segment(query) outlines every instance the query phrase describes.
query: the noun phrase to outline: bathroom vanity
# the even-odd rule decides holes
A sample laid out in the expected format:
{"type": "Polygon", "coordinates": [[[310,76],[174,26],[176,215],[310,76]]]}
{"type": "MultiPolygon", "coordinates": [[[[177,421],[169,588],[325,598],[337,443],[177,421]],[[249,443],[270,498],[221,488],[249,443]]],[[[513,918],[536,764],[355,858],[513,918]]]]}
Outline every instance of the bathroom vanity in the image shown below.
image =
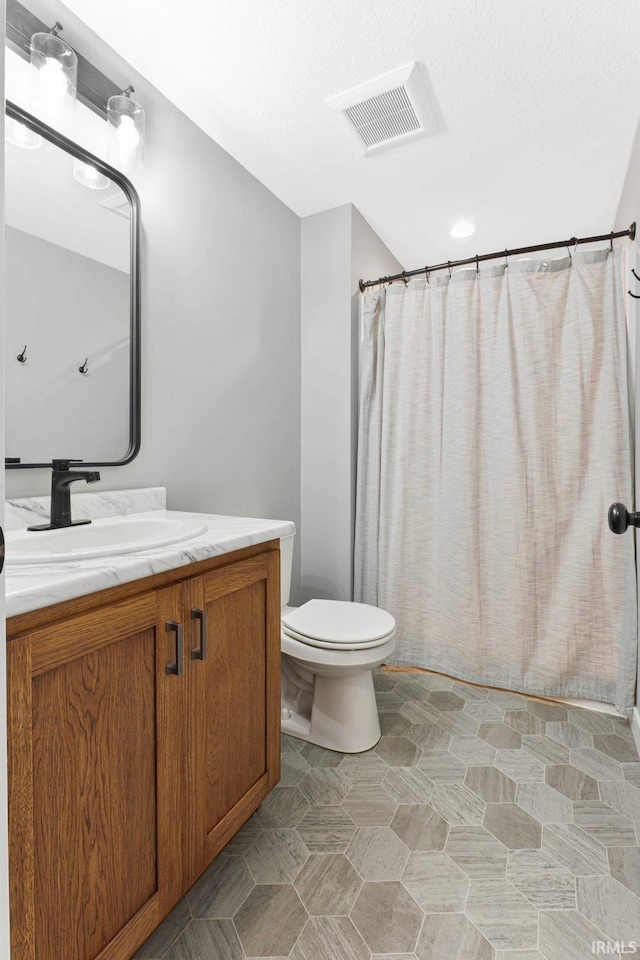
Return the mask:
{"type": "MultiPolygon", "coordinates": [[[[250,816],[279,779],[280,685],[280,616],[279,537],[292,532],[292,523],[164,512],[161,491],[154,491],[158,508],[146,516],[197,519],[206,529],[186,541],[114,556],[13,566],[9,533],[7,596],[10,843],[12,958],[18,960],[128,960],[250,816]]],[[[75,515],[140,512],[140,492],[75,495],[75,515]]],[[[42,510],[37,501],[9,505],[9,518],[23,526],[42,510]]]]}

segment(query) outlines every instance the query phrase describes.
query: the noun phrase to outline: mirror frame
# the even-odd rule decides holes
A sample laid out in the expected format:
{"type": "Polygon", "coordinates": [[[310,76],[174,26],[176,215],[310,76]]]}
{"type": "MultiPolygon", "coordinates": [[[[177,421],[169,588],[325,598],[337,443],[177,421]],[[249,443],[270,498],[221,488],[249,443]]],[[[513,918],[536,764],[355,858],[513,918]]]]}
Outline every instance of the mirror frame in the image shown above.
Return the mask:
{"type": "MultiPolygon", "coordinates": [[[[131,206],[130,225],[130,339],[129,390],[130,397],[129,412],[129,445],[124,457],[116,461],[81,461],[82,466],[99,466],[108,467],[128,464],[139,454],[141,440],[141,353],[140,349],[141,331],[140,250],[140,200],[134,187],[127,177],[114,168],[10,101],[6,101],[5,115],[20,122],[73,157],[93,166],[119,186],[127,197],[131,206]]],[[[51,461],[38,463],[5,463],[5,469],[51,468],[51,461]]]]}

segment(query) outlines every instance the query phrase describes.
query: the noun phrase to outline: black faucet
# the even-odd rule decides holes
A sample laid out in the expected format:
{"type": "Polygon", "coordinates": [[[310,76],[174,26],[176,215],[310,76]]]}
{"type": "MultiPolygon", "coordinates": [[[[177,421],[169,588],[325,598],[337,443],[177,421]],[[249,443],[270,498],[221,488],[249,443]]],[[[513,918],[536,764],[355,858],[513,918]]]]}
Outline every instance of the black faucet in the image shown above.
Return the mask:
{"type": "Polygon", "coordinates": [[[71,508],[70,487],[73,482],[84,479],[88,484],[100,480],[100,473],[96,471],[79,471],[70,469],[71,463],[78,463],[82,461],[62,460],[52,460],[52,469],[50,523],[27,527],[30,531],[57,529],[78,525],[89,524],[90,520],[71,521],[71,508]]]}

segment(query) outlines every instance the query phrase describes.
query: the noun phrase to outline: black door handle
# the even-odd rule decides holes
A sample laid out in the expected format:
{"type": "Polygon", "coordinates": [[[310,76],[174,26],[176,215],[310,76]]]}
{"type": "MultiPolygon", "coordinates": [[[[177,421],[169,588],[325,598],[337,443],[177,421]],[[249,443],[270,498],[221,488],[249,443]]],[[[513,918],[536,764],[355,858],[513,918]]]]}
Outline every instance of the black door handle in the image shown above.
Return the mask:
{"type": "Polygon", "coordinates": [[[621,534],[625,533],[629,526],[640,527],[640,512],[629,513],[624,504],[619,503],[615,503],[610,506],[608,513],[608,522],[610,530],[616,534],[621,534]]]}
{"type": "Polygon", "coordinates": [[[204,610],[194,607],[191,611],[191,619],[197,619],[200,623],[200,647],[191,651],[191,659],[206,660],[207,650],[207,615],[204,610]]]}
{"type": "Polygon", "coordinates": [[[5,558],[5,540],[3,531],[0,526],[0,574],[2,571],[4,566],[5,558]]]}
{"type": "Polygon", "coordinates": [[[183,624],[174,620],[170,620],[165,623],[165,628],[166,632],[175,632],[176,636],[176,660],[166,664],[165,671],[166,675],[171,675],[182,676],[183,670],[183,624]]]}

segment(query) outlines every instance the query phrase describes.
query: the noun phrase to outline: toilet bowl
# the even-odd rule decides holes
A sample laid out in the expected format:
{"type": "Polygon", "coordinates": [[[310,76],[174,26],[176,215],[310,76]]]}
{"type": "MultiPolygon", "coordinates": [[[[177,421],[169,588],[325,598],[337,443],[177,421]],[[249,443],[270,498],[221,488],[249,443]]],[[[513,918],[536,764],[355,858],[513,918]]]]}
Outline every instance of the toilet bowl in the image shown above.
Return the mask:
{"type": "Polygon", "coordinates": [[[374,668],[387,660],[395,648],[395,622],[391,614],[370,605],[344,601],[312,600],[295,609],[289,604],[294,535],[281,539],[281,594],[282,600],[281,639],[282,659],[281,728],[284,733],[339,752],[354,753],[369,750],[381,737],[372,673],[374,668]]]}

